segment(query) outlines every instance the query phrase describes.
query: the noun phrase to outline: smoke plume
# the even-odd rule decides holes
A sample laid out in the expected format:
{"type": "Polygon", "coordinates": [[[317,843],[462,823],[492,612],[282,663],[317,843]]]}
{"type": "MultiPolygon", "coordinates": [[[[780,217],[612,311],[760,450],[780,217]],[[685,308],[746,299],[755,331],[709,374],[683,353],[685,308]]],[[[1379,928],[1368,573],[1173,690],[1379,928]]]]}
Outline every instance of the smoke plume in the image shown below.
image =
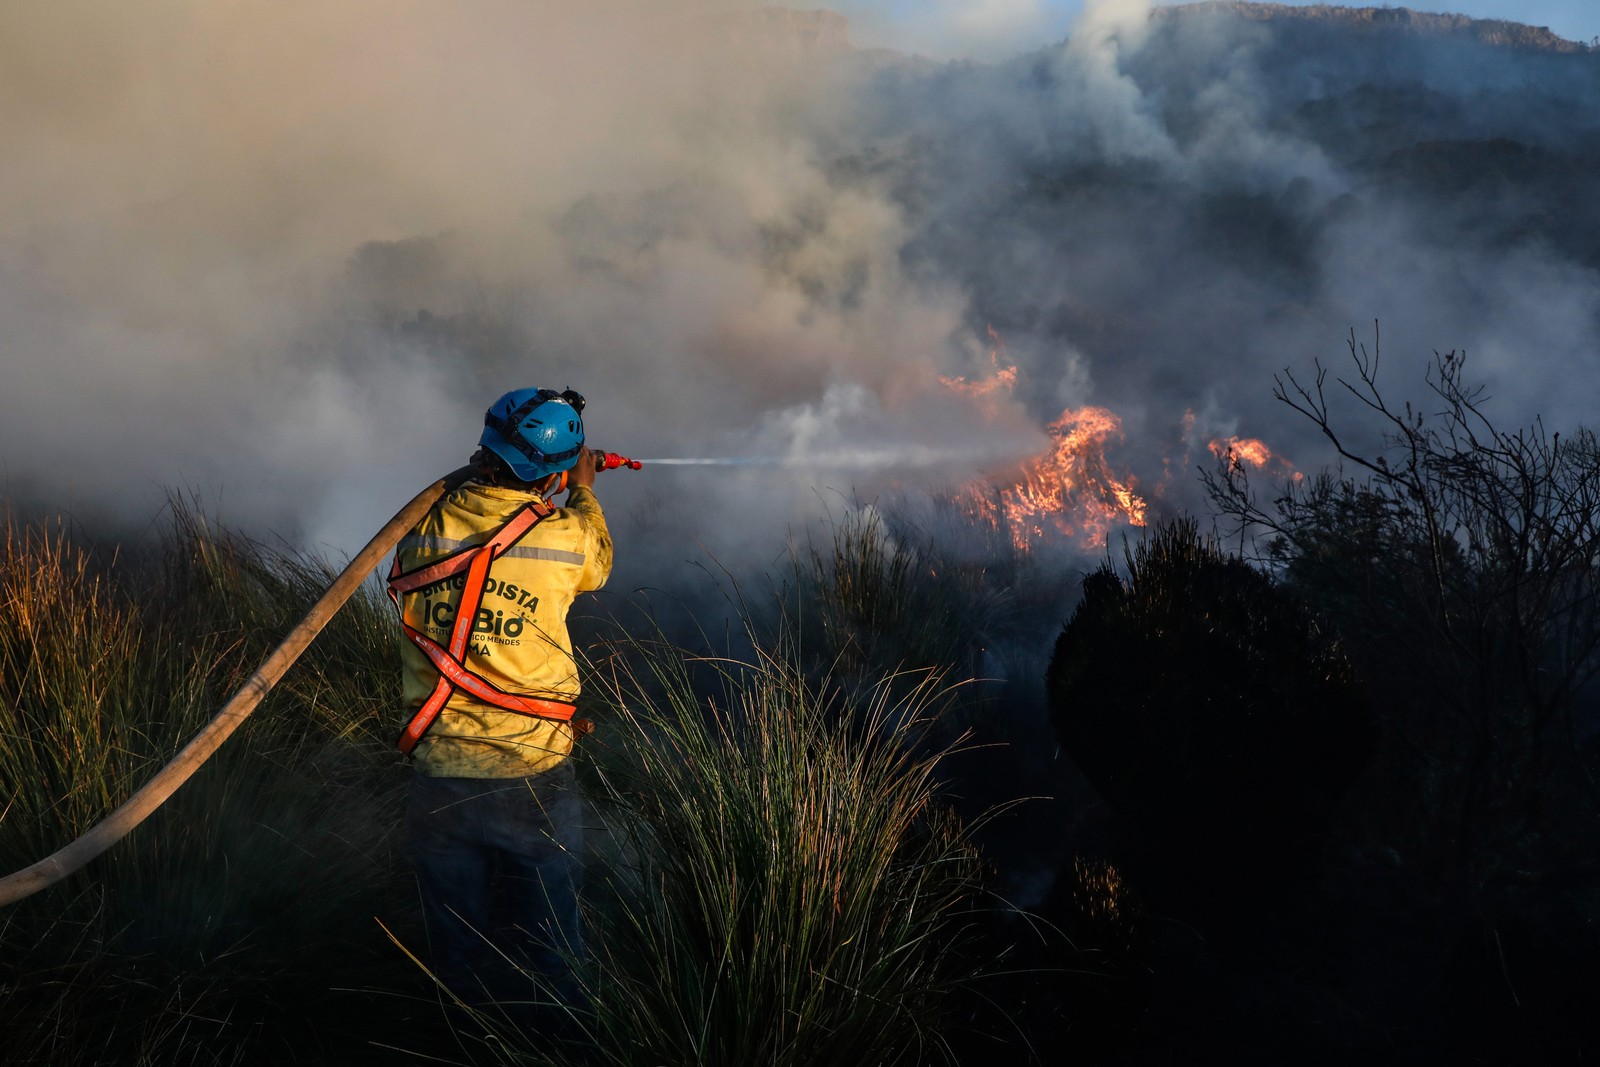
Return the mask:
{"type": "MultiPolygon", "coordinates": [[[[1329,460],[1320,442],[1269,396],[1275,371],[1340,360],[1345,336],[1381,320],[1386,379],[1413,392],[1434,349],[1465,349],[1504,421],[1572,426],[1595,410],[1600,254],[1600,57],[1400,25],[1299,16],[1243,17],[1228,5],[1153,12],[1140,0],[1093,2],[1069,31],[1024,54],[948,63],[852,46],[840,16],[718,3],[394,2],[99,5],[73,1],[0,10],[0,119],[10,146],[0,173],[0,449],[12,506],[150,521],[168,486],[191,489],[224,523],[347,554],[423,483],[466,460],[488,401],[512,386],[573,386],[588,395],[591,442],[638,457],[762,457],[766,464],[650,468],[601,476],[626,588],[708,555],[740,573],[777,566],[788,537],[851,502],[960,488],[1041,452],[1064,409],[1094,404],[1122,421],[1106,461],[1161,513],[1202,508],[1192,473],[1217,438],[1258,439],[1301,469],[1329,460]],[[951,387],[1013,366],[1014,384],[980,398],[951,387]]],[[[1047,20],[1035,4],[964,5],[977,44],[1047,20]]]]}

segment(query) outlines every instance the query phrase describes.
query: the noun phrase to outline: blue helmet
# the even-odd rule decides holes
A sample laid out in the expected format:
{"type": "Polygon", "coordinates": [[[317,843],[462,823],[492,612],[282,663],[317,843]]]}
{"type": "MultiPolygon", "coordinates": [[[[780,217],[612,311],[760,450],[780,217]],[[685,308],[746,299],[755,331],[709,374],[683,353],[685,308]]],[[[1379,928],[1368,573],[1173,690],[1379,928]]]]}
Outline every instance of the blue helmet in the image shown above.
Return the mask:
{"type": "Polygon", "coordinates": [[[585,438],[581,415],[585,398],[570,389],[559,393],[553,389],[529,389],[508,391],[486,410],[480,443],[504,460],[518,479],[532,482],[574,466],[585,438]]]}

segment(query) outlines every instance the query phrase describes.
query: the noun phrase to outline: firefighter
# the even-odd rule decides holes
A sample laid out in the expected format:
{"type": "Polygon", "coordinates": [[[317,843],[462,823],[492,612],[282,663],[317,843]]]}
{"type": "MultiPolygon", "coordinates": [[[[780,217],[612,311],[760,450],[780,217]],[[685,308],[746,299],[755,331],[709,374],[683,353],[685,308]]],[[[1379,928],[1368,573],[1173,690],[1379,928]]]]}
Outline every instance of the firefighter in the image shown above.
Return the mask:
{"type": "Polygon", "coordinates": [[[403,685],[408,721],[399,743],[415,767],[406,815],[407,846],[419,882],[434,973],[450,992],[470,1003],[571,1003],[577,988],[568,962],[583,952],[578,910],[583,830],[571,752],[589,724],[574,716],[580,685],[565,618],[576,594],[601,588],[612,568],[612,547],[603,513],[593,491],[596,459],[584,445],[583,398],[572,390],[520,389],[504,394],[488,409],[471,479],[439,501],[399,544],[389,582],[407,639],[402,648],[403,685]],[[563,507],[550,501],[565,488],[563,507]]]}

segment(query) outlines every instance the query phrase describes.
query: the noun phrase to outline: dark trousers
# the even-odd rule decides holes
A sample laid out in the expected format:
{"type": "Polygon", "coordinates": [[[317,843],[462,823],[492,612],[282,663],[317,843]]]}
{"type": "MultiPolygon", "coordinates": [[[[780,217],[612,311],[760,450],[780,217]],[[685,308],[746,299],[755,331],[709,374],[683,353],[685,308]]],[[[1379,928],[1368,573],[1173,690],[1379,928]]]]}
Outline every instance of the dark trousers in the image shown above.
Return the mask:
{"type": "Polygon", "coordinates": [[[580,799],[570,759],[546,773],[525,778],[499,779],[433,778],[415,773],[406,816],[408,848],[419,882],[430,944],[429,962],[438,978],[455,994],[471,1004],[555,1001],[576,1005],[575,982],[568,962],[583,954],[578,906],[583,832],[580,799]]]}

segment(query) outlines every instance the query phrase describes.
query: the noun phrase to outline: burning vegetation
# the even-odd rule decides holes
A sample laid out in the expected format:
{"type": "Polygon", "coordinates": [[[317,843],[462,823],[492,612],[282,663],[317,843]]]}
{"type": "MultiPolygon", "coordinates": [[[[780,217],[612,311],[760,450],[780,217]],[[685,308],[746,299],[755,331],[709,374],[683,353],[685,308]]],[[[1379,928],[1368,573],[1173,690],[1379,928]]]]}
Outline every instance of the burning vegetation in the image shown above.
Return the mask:
{"type": "Polygon", "coordinates": [[[1087,547],[1099,545],[1117,525],[1144,526],[1147,504],[1136,490],[1133,475],[1116,475],[1107,457],[1107,446],[1123,436],[1119,417],[1103,407],[1087,406],[1067,410],[1047,428],[1054,444],[1046,453],[1025,462],[1010,484],[1001,485],[991,498],[981,499],[977,486],[968,489],[981,503],[974,511],[996,525],[1003,523],[1017,548],[1026,550],[1038,541],[1058,533],[1087,547]]]}
{"type": "MultiPolygon", "coordinates": [[[[1088,405],[1067,409],[1046,428],[1053,444],[1046,452],[1025,461],[1010,474],[977,479],[958,493],[959,504],[970,515],[1006,532],[1017,549],[1026,551],[1041,541],[1060,535],[1088,548],[1100,545],[1111,530],[1120,525],[1144,526],[1148,509],[1132,475],[1115,472],[1107,456],[1107,446],[1122,439],[1121,419],[1107,408],[1088,405]]],[[[991,418],[996,414],[999,398],[1010,395],[1016,384],[1019,370],[1015,364],[1002,365],[1004,341],[991,326],[988,332],[994,343],[988,354],[995,373],[972,383],[963,377],[940,377],[942,385],[977,400],[991,418]]]]}
{"type": "MultiPolygon", "coordinates": [[[[1146,527],[1150,507],[1134,473],[1114,467],[1109,450],[1124,439],[1121,417],[1106,407],[1086,405],[1066,408],[1046,429],[1053,445],[1007,473],[983,476],[962,487],[957,499],[964,512],[996,529],[1004,530],[1016,548],[1025,551],[1051,538],[1063,537],[1083,548],[1098,548],[1117,526],[1146,527]]],[[[976,402],[987,418],[998,419],[1001,400],[1010,396],[1018,383],[1018,366],[1005,360],[1005,341],[991,325],[990,375],[970,381],[964,376],[940,376],[941,385],[976,402]]],[[[1296,483],[1305,477],[1293,464],[1258,438],[1230,435],[1212,438],[1205,447],[1231,474],[1265,470],[1296,483]]],[[[1196,415],[1188,410],[1182,422],[1182,440],[1194,441],[1196,415]]],[[[1153,491],[1158,498],[1171,480],[1172,456],[1167,457],[1166,472],[1153,491]]]]}
{"type": "Polygon", "coordinates": [[[1274,468],[1281,474],[1296,482],[1303,480],[1303,474],[1287,459],[1274,453],[1262,440],[1235,436],[1213,439],[1208,445],[1209,451],[1231,471],[1244,472],[1274,468]]]}

